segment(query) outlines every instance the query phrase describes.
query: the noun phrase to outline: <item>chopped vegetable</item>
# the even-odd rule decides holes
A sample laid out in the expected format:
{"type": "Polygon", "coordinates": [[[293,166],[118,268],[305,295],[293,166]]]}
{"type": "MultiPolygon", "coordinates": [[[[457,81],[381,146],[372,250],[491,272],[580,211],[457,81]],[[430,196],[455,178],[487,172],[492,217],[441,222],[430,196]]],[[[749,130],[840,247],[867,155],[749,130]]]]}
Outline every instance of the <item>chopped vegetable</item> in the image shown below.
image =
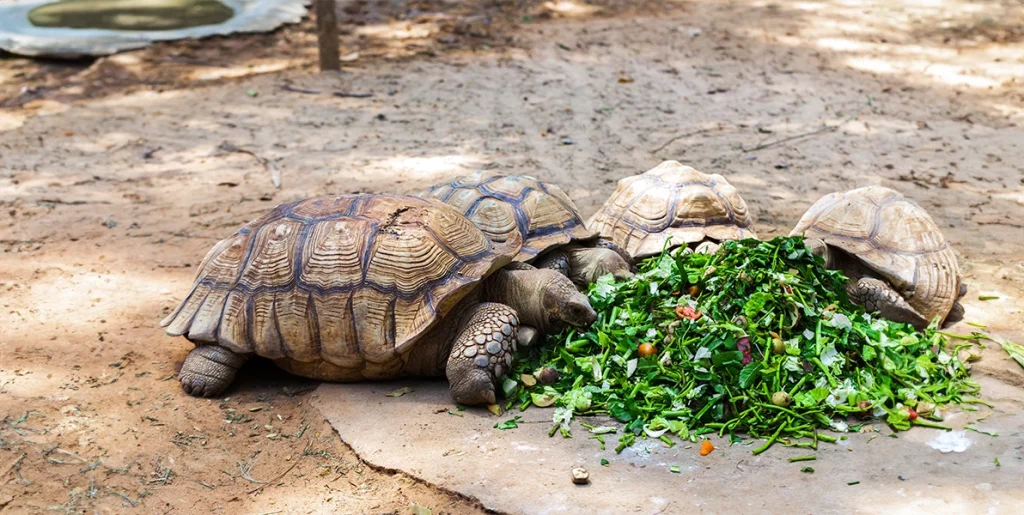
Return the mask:
{"type": "Polygon", "coordinates": [[[761,453],[778,441],[836,442],[822,430],[847,431],[847,416],[882,417],[895,431],[908,430],[912,424],[945,428],[919,418],[912,421],[909,410],[924,404],[943,407],[980,391],[958,356],[974,343],[949,344],[948,335],[931,327],[921,332],[908,325],[878,318],[851,304],[845,293],[846,278],[839,271],[826,269],[799,237],[725,242],[716,254],[668,252],[641,262],[636,276],[617,283],[610,275],[600,278],[587,292],[599,318],[586,330],[569,329],[548,338],[548,344],[519,349],[512,378],[537,371],[537,386],[523,383],[513,399],[521,406],[553,404],[556,430],[569,437],[571,420],[579,415],[608,415],[623,425],[617,452],[631,446],[638,437],[665,439],[670,435],[690,442],[707,433],[745,435],[765,441],[752,452],[761,453]],[[638,342],[658,342],[650,358],[638,357],[638,342]],[[548,383],[542,378],[547,372],[556,377],[548,383]]]}
{"type": "Polygon", "coordinates": [[[804,456],[800,456],[789,458],[788,462],[792,463],[794,462],[811,461],[816,460],[816,456],[812,455],[808,455],[804,456]]]}
{"type": "Polygon", "coordinates": [[[813,467],[805,466],[801,468],[801,472],[806,473],[814,473],[815,471],[813,467]]]}
{"type": "Polygon", "coordinates": [[[415,391],[409,387],[404,387],[395,390],[387,394],[385,396],[396,398],[415,391]]]}
{"type": "Polygon", "coordinates": [[[557,383],[560,378],[560,374],[558,370],[554,368],[546,367],[541,369],[537,376],[537,382],[543,385],[547,385],[557,383]]]}
{"type": "Polygon", "coordinates": [[[646,342],[641,344],[638,348],[638,352],[639,356],[645,358],[653,356],[656,352],[655,348],[650,342],[646,342]]]}
{"type": "Polygon", "coordinates": [[[610,464],[608,460],[603,458],[600,460],[600,464],[603,466],[609,466],[609,464],[610,464]]]}
{"type": "Polygon", "coordinates": [[[669,468],[670,472],[675,473],[680,473],[680,469],[679,466],[675,465],[671,465],[669,468]]]}
{"type": "Polygon", "coordinates": [[[852,486],[860,484],[860,481],[853,481],[846,483],[850,486],[852,486]]]}
{"type": "Polygon", "coordinates": [[[706,456],[715,450],[714,446],[711,442],[707,440],[703,440],[701,444],[700,453],[701,456],[706,456]]]}
{"type": "Polygon", "coordinates": [[[501,423],[496,423],[493,427],[502,430],[506,430],[515,428],[519,427],[517,423],[522,418],[519,416],[514,416],[513,418],[501,423]]]}
{"type": "Polygon", "coordinates": [[[1015,360],[1020,365],[1024,368],[1024,346],[1008,341],[1004,340],[998,342],[1011,358],[1015,360]]]}
{"type": "Polygon", "coordinates": [[[701,317],[701,313],[696,311],[692,307],[688,306],[677,306],[675,310],[677,317],[681,319],[697,320],[701,317]]]}
{"type": "Polygon", "coordinates": [[[783,407],[781,408],[789,407],[792,401],[790,395],[784,391],[780,391],[773,394],[771,398],[772,404],[778,407],[783,407]]]}

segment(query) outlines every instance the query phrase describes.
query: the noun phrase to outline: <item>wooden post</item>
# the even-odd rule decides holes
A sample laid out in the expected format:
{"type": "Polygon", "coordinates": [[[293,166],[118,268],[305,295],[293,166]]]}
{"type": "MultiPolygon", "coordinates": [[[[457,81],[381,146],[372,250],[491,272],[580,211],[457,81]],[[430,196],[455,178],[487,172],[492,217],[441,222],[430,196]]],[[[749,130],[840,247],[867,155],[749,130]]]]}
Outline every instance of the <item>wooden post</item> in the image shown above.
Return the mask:
{"type": "Polygon", "coordinates": [[[321,71],[335,71],[340,70],[339,49],[339,38],[335,7],[335,0],[315,0],[316,19],[319,54],[319,65],[321,71]]]}

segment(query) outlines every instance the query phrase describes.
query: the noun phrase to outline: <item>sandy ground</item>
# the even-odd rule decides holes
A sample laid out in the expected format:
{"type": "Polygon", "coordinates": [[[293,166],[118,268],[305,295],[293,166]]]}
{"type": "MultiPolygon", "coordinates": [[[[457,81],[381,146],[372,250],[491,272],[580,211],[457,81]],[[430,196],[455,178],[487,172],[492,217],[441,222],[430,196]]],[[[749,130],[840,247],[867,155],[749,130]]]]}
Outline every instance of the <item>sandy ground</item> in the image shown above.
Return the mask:
{"type": "MultiPolygon", "coordinates": [[[[481,505],[394,471],[372,469],[344,444],[307,400],[314,383],[288,377],[265,365],[253,364],[223,400],[196,400],[183,395],[173,377],[191,344],[164,336],[156,325],[190,285],[197,263],[213,243],[277,203],[319,194],[370,191],[411,192],[450,176],[486,167],[532,174],[561,183],[588,216],[611,192],[617,179],[673,158],[728,177],[743,193],[764,236],[784,234],[815,199],[831,190],[878,183],[899,189],[929,209],[954,245],[968,280],[967,317],[1008,338],[1024,341],[1024,164],[1024,37],[1020,2],[934,2],[670,2],[597,8],[569,2],[355,2],[346,6],[345,69],[341,75],[315,76],[308,23],[269,35],[168,44],[83,64],[0,59],[0,404],[0,508],[15,512],[114,512],[329,513],[403,513],[418,505],[453,514],[481,510],[481,505]],[[334,93],[373,93],[363,99],[334,93]]],[[[1023,388],[1021,369],[993,349],[974,370],[1023,388]]]]}

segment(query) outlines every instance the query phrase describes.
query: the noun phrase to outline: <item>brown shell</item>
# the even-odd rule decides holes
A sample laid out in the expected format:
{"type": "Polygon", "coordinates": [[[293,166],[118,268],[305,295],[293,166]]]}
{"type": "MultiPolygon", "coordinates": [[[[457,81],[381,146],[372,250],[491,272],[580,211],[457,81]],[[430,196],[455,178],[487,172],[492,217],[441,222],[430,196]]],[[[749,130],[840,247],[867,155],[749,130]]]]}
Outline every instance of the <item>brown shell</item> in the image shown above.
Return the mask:
{"type": "Polygon", "coordinates": [[[499,248],[457,210],[437,202],[411,197],[376,195],[346,195],[315,198],[279,206],[219,243],[203,259],[191,292],[161,324],[170,335],[184,335],[196,344],[218,344],[238,353],[253,353],[267,358],[296,362],[324,362],[349,370],[392,364],[423,334],[487,275],[511,261],[518,249],[518,240],[499,248]]]}
{"type": "Polygon", "coordinates": [[[574,203],[559,186],[524,175],[505,175],[490,171],[479,171],[450,182],[435,185],[419,196],[441,200],[462,212],[495,242],[505,242],[516,233],[523,241],[523,245],[515,261],[528,261],[551,248],[574,241],[588,240],[597,236],[588,229],[574,203]]]}
{"type": "Polygon", "coordinates": [[[587,223],[590,228],[623,248],[635,258],[639,259],[661,253],[667,242],[669,247],[689,244],[708,239],[719,241],[734,239],[756,238],[751,214],[737,190],[720,175],[703,173],[674,161],[667,161],[644,173],[619,180],[616,190],[599,210],[587,223]]]}
{"type": "Polygon", "coordinates": [[[923,208],[897,191],[881,186],[869,186],[844,192],[829,194],[817,201],[804,215],[790,234],[819,239],[850,254],[888,281],[916,310],[930,320],[936,316],[946,317],[959,295],[962,275],[954,253],[934,221],[923,208]]]}

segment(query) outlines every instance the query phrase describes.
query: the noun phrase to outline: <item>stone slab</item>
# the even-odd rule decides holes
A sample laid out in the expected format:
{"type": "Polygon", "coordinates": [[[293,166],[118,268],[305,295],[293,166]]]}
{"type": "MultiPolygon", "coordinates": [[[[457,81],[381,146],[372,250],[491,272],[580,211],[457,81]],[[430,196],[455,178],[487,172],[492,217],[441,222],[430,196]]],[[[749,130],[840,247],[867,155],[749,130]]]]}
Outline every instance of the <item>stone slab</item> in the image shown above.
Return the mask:
{"type": "MultiPolygon", "coordinates": [[[[750,452],[760,441],[731,445],[726,439],[711,438],[717,449],[707,457],[699,457],[699,446],[686,443],[667,448],[657,440],[642,440],[621,454],[614,453],[617,435],[605,435],[608,450],[602,451],[586,430],[574,422],[572,439],[547,436],[552,410],[532,408],[521,414],[515,410],[497,418],[481,407],[457,412],[444,381],[406,381],[358,384],[323,384],[312,400],[348,445],[371,464],[401,471],[447,489],[478,499],[485,507],[499,512],[528,514],[741,512],[746,513],[963,513],[1024,514],[1024,423],[1022,390],[982,376],[983,395],[997,407],[978,427],[998,432],[998,438],[970,431],[945,432],[921,427],[889,438],[890,431],[877,422],[880,434],[851,434],[837,445],[821,444],[818,451],[777,446],[756,457],[750,452]],[[592,480],[588,486],[572,485],[569,471],[578,464],[588,469],[592,480]],[[941,452],[932,447],[940,438],[969,445],[963,452],[941,452]],[[517,429],[502,431],[492,426],[517,414],[523,417],[517,429]],[[815,453],[817,461],[789,463],[787,458],[815,453]],[[396,399],[385,395],[407,385],[415,390],[396,399]],[[813,466],[815,473],[801,473],[803,466],[813,466]],[[670,473],[670,465],[679,466],[680,473],[670,473]]],[[[946,423],[961,429],[968,421],[967,413],[949,415],[946,423]]]]}

